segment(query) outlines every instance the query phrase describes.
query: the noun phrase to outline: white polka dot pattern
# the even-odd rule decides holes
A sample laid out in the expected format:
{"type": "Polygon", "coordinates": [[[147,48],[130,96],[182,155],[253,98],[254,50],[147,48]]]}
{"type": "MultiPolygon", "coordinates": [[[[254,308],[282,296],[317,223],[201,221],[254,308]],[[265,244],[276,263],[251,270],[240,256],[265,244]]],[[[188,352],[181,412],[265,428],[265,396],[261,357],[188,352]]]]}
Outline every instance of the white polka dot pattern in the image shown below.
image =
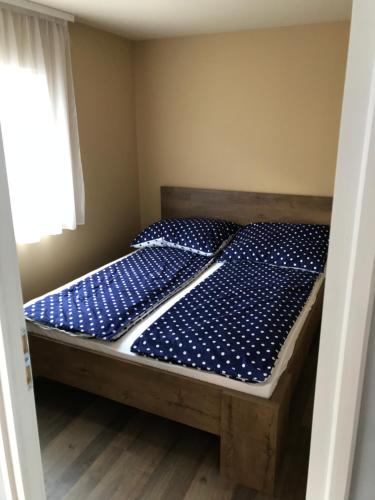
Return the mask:
{"type": "Polygon", "coordinates": [[[221,262],[238,260],[242,259],[260,263],[266,263],[278,266],[287,267],[315,272],[322,272],[326,261],[329,238],[329,226],[325,225],[269,223],[253,223],[240,230],[232,241],[223,251],[219,259],[221,262]]]}
{"type": "Polygon", "coordinates": [[[212,372],[228,377],[254,383],[265,381],[270,375],[283,343],[301,311],[319,274],[298,270],[282,268],[241,260],[234,262],[228,262],[207,278],[173,306],[149,327],[132,345],[133,352],[163,361],[212,372]]]}
{"type": "Polygon", "coordinates": [[[131,326],[199,273],[210,262],[209,258],[174,248],[166,247],[162,248],[146,248],[114,263],[78,282],[72,286],[57,293],[49,295],[33,303],[24,309],[26,317],[37,322],[76,334],[106,340],[115,340],[127,331],[131,326]]]}
{"type": "Polygon", "coordinates": [[[139,234],[132,244],[133,247],[138,248],[149,246],[170,246],[194,252],[202,255],[211,256],[215,254],[220,248],[241,226],[225,220],[204,218],[178,218],[176,219],[163,219],[149,226],[139,234]]]}

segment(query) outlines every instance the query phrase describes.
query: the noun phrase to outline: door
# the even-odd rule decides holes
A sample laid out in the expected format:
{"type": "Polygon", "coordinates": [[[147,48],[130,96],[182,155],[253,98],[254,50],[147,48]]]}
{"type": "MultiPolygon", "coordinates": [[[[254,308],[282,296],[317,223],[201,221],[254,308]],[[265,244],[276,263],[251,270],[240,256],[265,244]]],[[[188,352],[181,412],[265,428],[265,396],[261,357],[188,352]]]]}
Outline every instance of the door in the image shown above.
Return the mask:
{"type": "Polygon", "coordinates": [[[22,307],[22,297],[15,241],[13,230],[2,140],[0,131],[0,493],[3,489],[1,498],[23,500],[43,500],[45,496],[33,389],[29,361],[25,322],[22,307]]]}
{"type": "Polygon", "coordinates": [[[327,265],[327,275],[315,398],[307,494],[307,500],[346,500],[349,495],[352,465],[358,425],[358,419],[375,290],[375,35],[375,0],[354,0],[339,145],[334,197],[330,247],[327,265]]]}

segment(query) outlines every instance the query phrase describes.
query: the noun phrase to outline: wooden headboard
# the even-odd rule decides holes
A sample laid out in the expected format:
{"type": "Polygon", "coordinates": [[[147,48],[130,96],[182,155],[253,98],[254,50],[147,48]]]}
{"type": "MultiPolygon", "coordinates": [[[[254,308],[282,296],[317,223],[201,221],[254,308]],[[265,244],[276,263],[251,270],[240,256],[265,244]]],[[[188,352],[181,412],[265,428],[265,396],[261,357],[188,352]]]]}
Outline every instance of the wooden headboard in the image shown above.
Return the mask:
{"type": "Polygon", "coordinates": [[[325,224],[329,224],[331,219],[332,197],[294,195],[235,191],[191,188],[171,187],[161,186],[161,210],[162,218],[187,217],[210,217],[227,219],[238,223],[245,224],[252,222],[279,222],[325,224]]]}

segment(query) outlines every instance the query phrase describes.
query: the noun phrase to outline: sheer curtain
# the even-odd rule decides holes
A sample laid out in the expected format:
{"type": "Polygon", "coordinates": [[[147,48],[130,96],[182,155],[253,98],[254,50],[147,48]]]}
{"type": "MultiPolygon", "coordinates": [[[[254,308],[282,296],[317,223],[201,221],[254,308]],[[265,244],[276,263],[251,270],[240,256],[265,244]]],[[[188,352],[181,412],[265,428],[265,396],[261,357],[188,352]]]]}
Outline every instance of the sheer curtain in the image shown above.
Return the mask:
{"type": "Polygon", "coordinates": [[[20,243],[38,242],[42,236],[62,233],[63,229],[75,229],[78,224],[84,224],[84,189],[70,57],[69,36],[67,24],[61,21],[27,14],[0,7],[0,121],[3,138],[16,241],[20,243]]]}

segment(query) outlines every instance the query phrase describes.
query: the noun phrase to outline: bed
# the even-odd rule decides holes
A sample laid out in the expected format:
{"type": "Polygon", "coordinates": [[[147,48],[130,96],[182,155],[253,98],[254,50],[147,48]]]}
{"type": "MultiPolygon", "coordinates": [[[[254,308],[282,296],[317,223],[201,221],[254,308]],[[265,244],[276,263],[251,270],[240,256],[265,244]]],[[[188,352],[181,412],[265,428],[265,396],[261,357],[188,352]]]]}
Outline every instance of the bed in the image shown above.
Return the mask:
{"type": "MultiPolygon", "coordinates": [[[[28,324],[33,371],[35,376],[43,376],[183,423],[217,435],[221,442],[220,468],[222,475],[233,481],[263,492],[272,493],[285,440],[290,400],[313,338],[319,330],[323,291],[323,278],[318,279],[308,301],[283,347],[283,353],[270,378],[263,384],[249,384],[210,373],[165,363],[131,353],[130,346],[139,333],[210,274],[218,264],[214,264],[196,280],[162,305],[121,339],[111,344],[67,336],[55,331],[42,329],[37,324],[28,324]]],[[[243,224],[259,221],[327,224],[331,218],[331,198],[167,187],[161,187],[162,217],[219,217],[243,224]]]]}

